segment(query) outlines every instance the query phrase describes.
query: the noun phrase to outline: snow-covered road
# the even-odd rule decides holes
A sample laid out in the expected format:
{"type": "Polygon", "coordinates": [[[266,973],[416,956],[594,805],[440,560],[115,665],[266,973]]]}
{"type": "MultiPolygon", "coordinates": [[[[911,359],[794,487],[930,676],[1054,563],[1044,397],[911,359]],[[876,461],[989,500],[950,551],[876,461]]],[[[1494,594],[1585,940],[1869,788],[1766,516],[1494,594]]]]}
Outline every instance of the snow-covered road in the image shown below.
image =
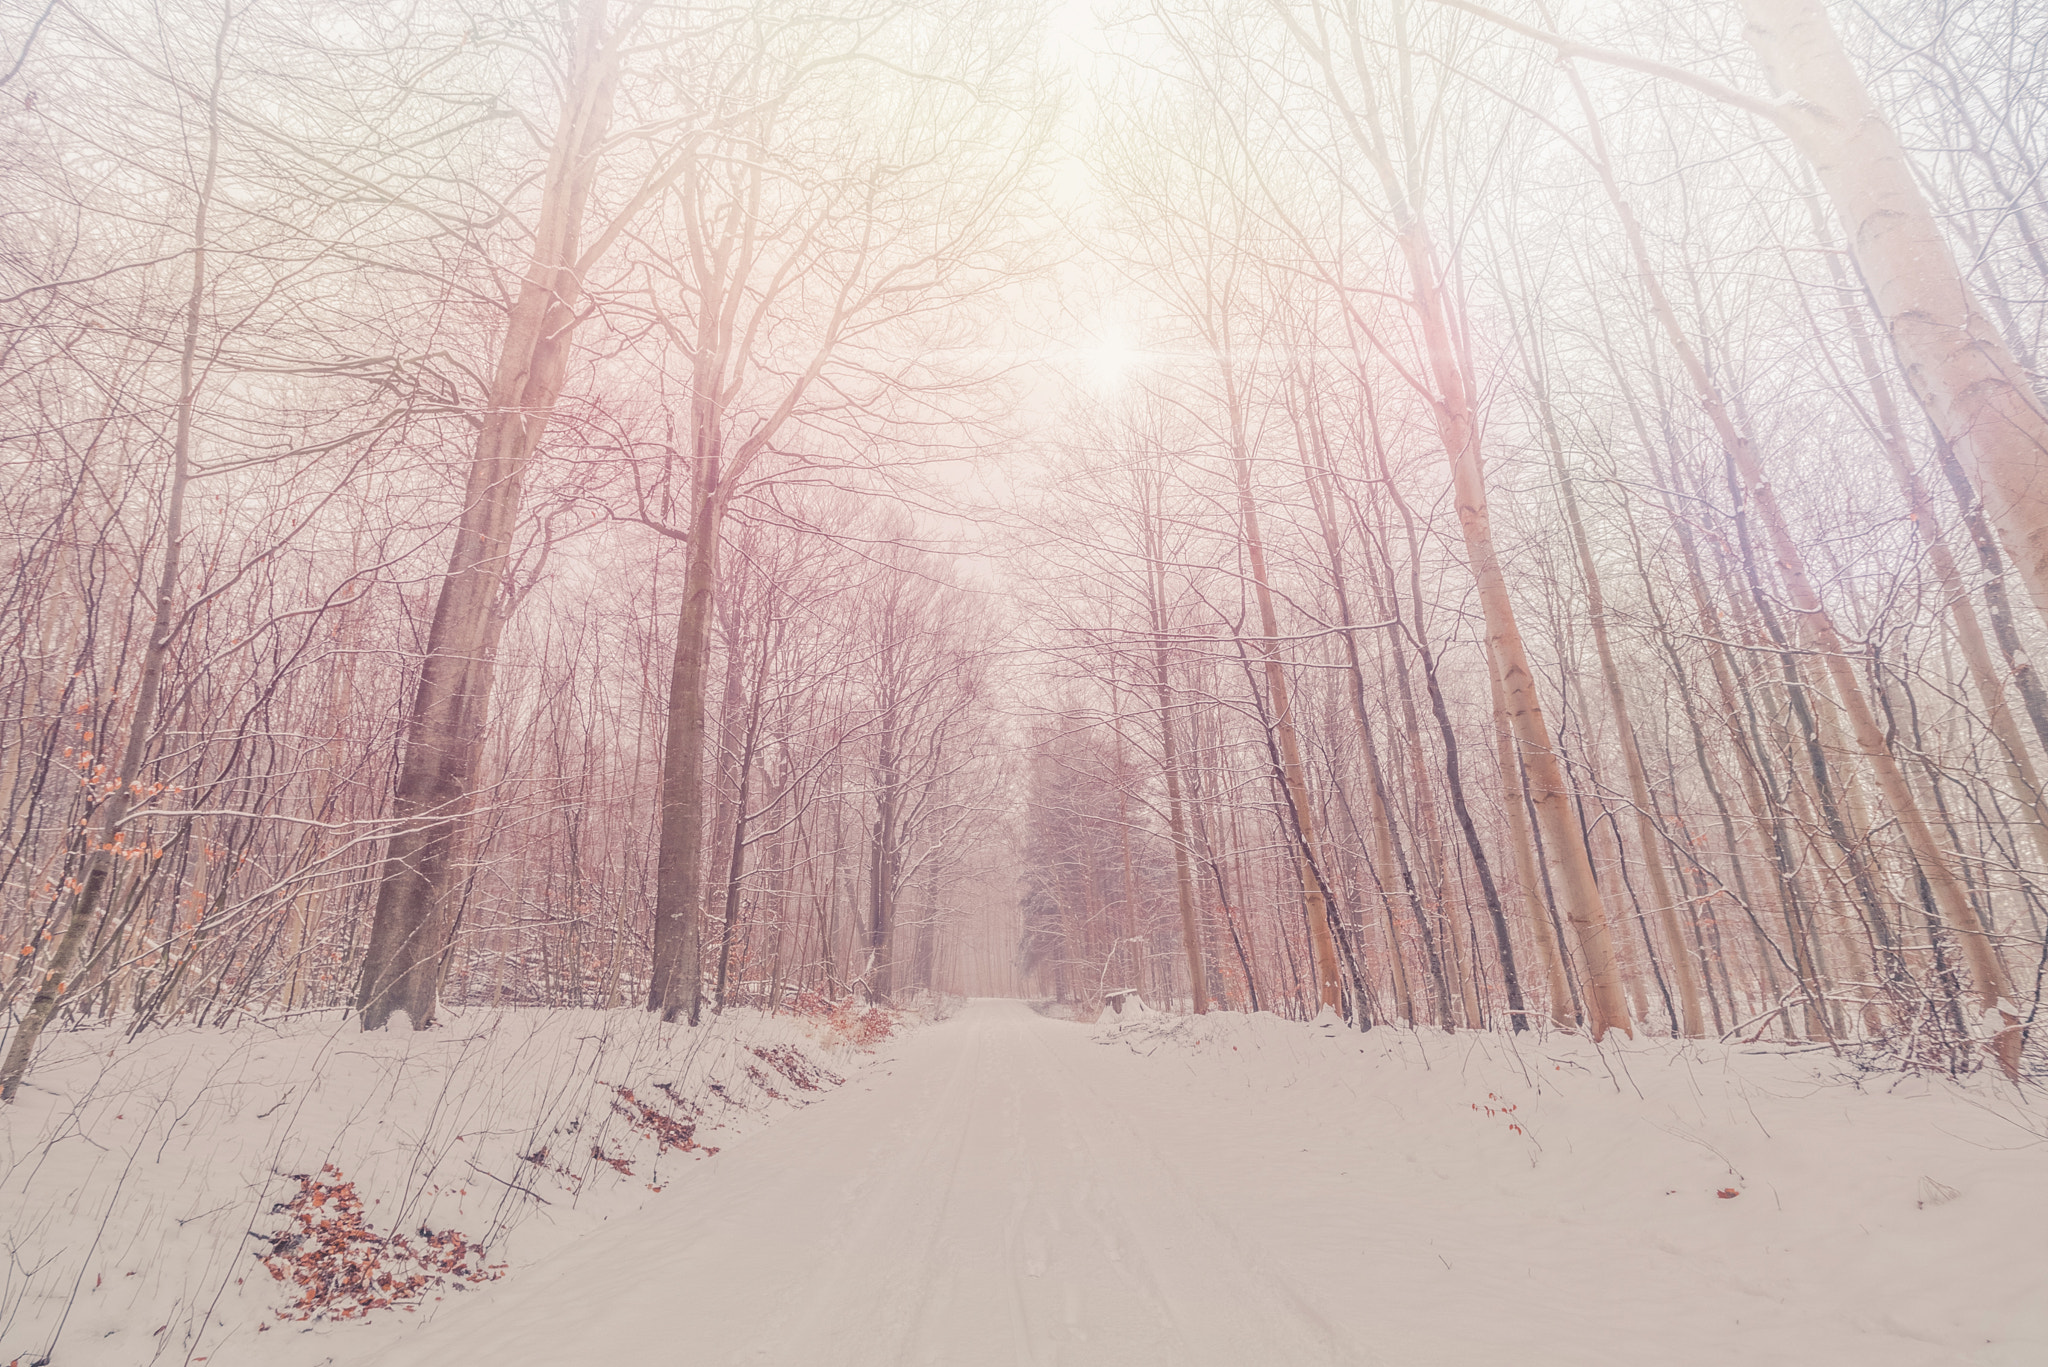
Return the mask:
{"type": "Polygon", "coordinates": [[[982,1001],[902,1042],[893,1064],[695,1168],[648,1214],[454,1308],[383,1362],[428,1364],[748,1363],[859,1367],[875,1364],[1061,1363],[1176,1364],[1355,1361],[1342,1330],[1289,1285],[1296,1270],[1218,1219],[1160,1151],[1163,1138],[1117,1094],[1115,1062],[1084,1028],[1039,1017],[1020,1002],[982,1001]]]}
{"type": "MultiPolygon", "coordinates": [[[[646,1207],[498,1283],[445,1303],[427,1324],[379,1341],[360,1363],[394,1367],[1043,1365],[1410,1364],[1799,1363],[1803,1367],[2038,1362],[2048,1318],[2039,1296],[2045,1186],[2012,1175],[2045,1165],[2010,1123],[1940,1096],[1919,1107],[1851,1089],[1756,1087],[1673,1051],[1633,1056],[1657,1081],[1596,1072],[1604,1056],[1573,1040],[1554,1058],[1532,1042],[1325,1031],[1273,1021],[1160,1026],[1125,1038],[1038,1016],[1019,1002],[983,1001],[889,1046],[894,1057],[832,1096],[694,1166],[646,1207]],[[1928,1166],[1966,1196],[1930,1209],[1913,1193],[1928,1166]],[[1799,1124],[1796,1145],[1771,1138],[1799,1124]]],[[[334,1362],[358,1363],[337,1335],[334,1362]]]]}

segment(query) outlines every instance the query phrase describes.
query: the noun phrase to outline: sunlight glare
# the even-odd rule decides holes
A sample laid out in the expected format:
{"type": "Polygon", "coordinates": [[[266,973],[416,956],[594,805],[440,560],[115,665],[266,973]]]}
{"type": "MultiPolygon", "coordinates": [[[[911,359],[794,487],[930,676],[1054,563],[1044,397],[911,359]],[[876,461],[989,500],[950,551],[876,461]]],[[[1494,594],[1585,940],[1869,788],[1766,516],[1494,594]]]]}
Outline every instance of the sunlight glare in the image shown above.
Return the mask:
{"type": "Polygon", "coordinates": [[[1129,330],[1122,325],[1111,324],[1098,329],[1090,344],[1077,349],[1074,354],[1084,381],[1094,390],[1104,393],[1114,392],[1121,387],[1129,373],[1142,363],[1142,353],[1136,349],[1129,330]]]}

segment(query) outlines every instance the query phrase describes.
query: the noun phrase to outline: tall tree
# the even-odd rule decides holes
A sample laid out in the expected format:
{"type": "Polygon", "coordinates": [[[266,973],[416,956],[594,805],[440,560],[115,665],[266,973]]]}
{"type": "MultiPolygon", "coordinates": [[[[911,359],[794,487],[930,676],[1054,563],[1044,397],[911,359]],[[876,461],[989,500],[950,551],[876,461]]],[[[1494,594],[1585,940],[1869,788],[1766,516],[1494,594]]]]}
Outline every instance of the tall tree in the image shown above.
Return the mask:
{"type": "Polygon", "coordinates": [[[529,254],[506,319],[487,398],[479,414],[454,544],[437,592],[430,630],[406,725],[404,754],[393,796],[394,831],[388,844],[355,1002],[364,1029],[380,1029],[401,1010],[416,1028],[432,1023],[449,930],[446,905],[450,860],[476,784],[499,643],[507,614],[506,587],[525,483],[563,387],[576,332],[585,315],[583,292],[588,272],[682,163],[672,157],[586,242],[586,212],[606,156],[621,68],[647,5],[640,4],[615,21],[607,0],[581,0],[568,19],[561,105],[546,153],[529,254]]]}

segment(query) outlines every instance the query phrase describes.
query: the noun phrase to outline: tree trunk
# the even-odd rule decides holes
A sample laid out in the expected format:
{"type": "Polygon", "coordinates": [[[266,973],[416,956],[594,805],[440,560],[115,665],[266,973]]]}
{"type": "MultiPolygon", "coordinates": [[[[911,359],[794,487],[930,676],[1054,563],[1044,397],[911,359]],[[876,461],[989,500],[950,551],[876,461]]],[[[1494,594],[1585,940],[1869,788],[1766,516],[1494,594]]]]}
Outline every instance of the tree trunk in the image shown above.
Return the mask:
{"type": "Polygon", "coordinates": [[[1577,1011],[1566,974],[1562,948],[1554,932],[1546,904],[1529,828],[1526,790],[1512,734],[1502,721],[1506,713],[1498,672],[1489,652],[1488,673],[1499,765],[1513,853],[1533,936],[1544,968],[1552,1021],[1559,1029],[1573,1029],[1577,1023],[1577,1011]]]}
{"type": "MultiPolygon", "coordinates": [[[[1493,539],[1471,382],[1452,336],[1432,238],[1415,193],[1395,172],[1394,147],[1382,122],[1376,83],[1365,65],[1356,32],[1346,33],[1346,60],[1365,93],[1354,103],[1336,72],[1337,54],[1284,7],[1276,7],[1277,15],[1324,74],[1327,89],[1354,144],[1370,162],[1384,192],[1394,234],[1409,274],[1411,316],[1421,335],[1428,383],[1424,389],[1451,472],[1454,504],[1514,734],[1521,747],[1532,803],[1550,857],[1556,862],[1556,882],[1582,950],[1591,1029],[1596,1040],[1613,1028],[1632,1034],[1603,900],[1583,838],[1575,828],[1570,792],[1541,709],[1535,681],[1493,539]]],[[[1411,111],[1403,104],[1405,161],[1413,169],[1422,163],[1411,111]]],[[[1404,63],[1408,55],[1406,15],[1398,4],[1392,14],[1404,63]]]]}
{"type": "Polygon", "coordinates": [[[456,837],[475,785],[497,645],[503,624],[500,596],[520,510],[524,477],[562,387],[586,265],[578,256],[583,218],[611,117],[619,54],[618,36],[605,33],[603,0],[584,0],[574,21],[572,66],[545,176],[531,262],[513,307],[473,451],[454,549],[438,594],[425,657],[410,713],[393,806],[395,829],[386,851],[370,938],[354,1002],[365,1030],[381,1028],[402,1009],[416,1027],[431,1023],[445,939],[440,913],[456,837]]]}
{"type": "MultiPolygon", "coordinates": [[[[725,891],[713,1011],[722,1012],[726,1004],[730,963],[735,929],[738,922],[745,867],[747,808],[762,723],[762,705],[771,645],[764,639],[760,644],[761,656],[754,678],[751,697],[744,701],[748,711],[734,778],[733,815],[725,881],[725,891]]],[[[736,632],[727,649],[740,650],[743,642],[736,632]]]]}
{"type": "Polygon", "coordinates": [[[700,440],[706,443],[693,479],[693,512],[667,710],[667,725],[662,772],[654,925],[648,1007],[669,1022],[684,1018],[696,1025],[702,1008],[701,905],[703,900],[704,808],[703,746],[707,709],[705,689],[725,494],[720,485],[714,434],[699,423],[700,440]]]}
{"type": "MultiPolygon", "coordinates": [[[[1571,77],[1585,111],[1597,169],[1618,215],[1654,314],[1681,361],[1724,450],[1738,504],[1753,507],[1761,519],[1793,607],[1812,636],[1850,722],[1851,733],[1872,766],[1879,785],[1947,923],[1961,939],[1977,989],[1980,1012],[1997,1012],[2000,1021],[1994,1050],[2009,1072],[2016,1067],[2020,1042],[2013,988],[1945,851],[1940,848],[1877,723],[1844,646],[1807,573],[1803,559],[1747,436],[1737,429],[1721,393],[1677,319],[1652,266],[1636,220],[1612,173],[1598,121],[1574,69],[1571,77]]],[[[1839,101],[1847,96],[1838,81],[1845,76],[1859,98],[1856,129],[1830,135],[1834,141],[1793,133],[1830,189],[1862,178],[1833,159],[1851,155],[1868,158],[1888,144],[1895,159],[1891,169],[1918,206],[1940,260],[1953,269],[1892,134],[1869,105],[1818,0],[1744,0],[1753,16],[1751,39],[1767,57],[1783,48],[1810,83],[1826,76],[1837,84],[1823,87],[1839,101]],[[1758,30],[1757,10],[1807,11],[1793,26],[1772,37],[1758,30]],[[1820,34],[1834,47],[1838,70],[1811,50],[1820,34]]],[[[1851,226],[1851,237],[1861,261],[1872,242],[1882,245],[1879,257],[1900,271],[1908,262],[1893,255],[1911,233],[1881,220],[1883,213],[1904,211],[1894,195],[1865,188],[1854,205],[1837,196],[1837,209],[1851,226]]],[[[1914,368],[1902,336],[1926,346],[1931,335],[1920,322],[1892,328],[1911,377],[1914,368]]],[[[1785,656],[1789,687],[1810,735],[1812,727],[1790,656],[1785,656]]],[[[2043,588],[2048,588],[2048,495],[2041,504],[2043,588]]],[[[1810,110],[1787,116],[1787,127],[1817,128],[1828,119],[1810,110]]],[[[2040,417],[2023,385],[2005,386],[2028,413],[2040,417]]],[[[1900,295],[1933,307],[1940,301],[1907,288],[1900,295]]],[[[2029,446],[2036,466],[2048,453],[2048,443],[2029,446]]],[[[1860,857],[1846,833],[1841,842],[1852,859],[1860,857]]],[[[1769,603],[1759,595],[1758,608],[1769,619],[1769,603]]],[[[1949,336],[1950,347],[1963,337],[1949,336]]],[[[1836,117],[1847,108],[1837,103],[1836,117]]]]}
{"type": "MultiPolygon", "coordinates": [[[[1743,0],[1748,39],[1775,85],[1788,93],[1778,120],[1827,190],[1911,389],[1966,470],[2038,610],[2048,620],[2048,482],[2040,477],[2048,458],[2048,418],[2002,333],[1981,311],[1913,174],[1911,162],[1890,124],[1875,106],[1828,16],[1824,0],[1743,0]]],[[[1962,932],[1983,1009],[1995,1008],[2004,975],[1980,937],[1962,932]]]]}
{"type": "Polygon", "coordinates": [[[35,1046],[65,997],[79,955],[98,925],[98,906],[121,865],[144,857],[144,845],[129,846],[123,825],[142,790],[139,780],[150,734],[154,728],[166,662],[179,625],[175,608],[184,538],[185,501],[192,474],[192,433],[200,380],[197,362],[207,283],[208,218],[213,201],[219,158],[219,109],[223,56],[230,20],[224,19],[216,42],[214,70],[206,108],[207,148],[194,218],[191,280],[184,312],[170,474],[165,506],[164,547],[149,630],[138,672],[136,698],[120,760],[110,774],[103,765],[91,769],[84,780],[97,799],[96,819],[85,835],[85,860],[67,919],[43,965],[37,987],[0,1060],[0,1102],[13,1102],[29,1068],[35,1046]]]}
{"type": "Polygon", "coordinates": [[[1319,854],[1315,813],[1309,798],[1306,774],[1284,668],[1279,657],[1277,620],[1267,576],[1263,544],[1250,479],[1250,461],[1242,443],[1238,441],[1234,455],[1240,516],[1262,634],[1260,652],[1273,712],[1273,722],[1281,763],[1284,793],[1291,808],[1298,840],[1297,861],[1306,907],[1316,995],[1322,1007],[1341,1012],[1343,1005],[1341,974],[1322,881],[1324,865],[1319,854]]]}
{"type": "Polygon", "coordinates": [[[1580,942],[1585,971],[1591,1030],[1596,1041],[1612,1028],[1632,1034],[1604,903],[1583,838],[1574,823],[1569,789],[1543,713],[1504,575],[1494,545],[1476,422],[1466,378],[1453,347],[1426,229],[1403,203],[1400,242],[1409,267],[1415,311],[1420,322],[1436,391],[1433,398],[1439,436],[1451,467],[1454,502],[1508,711],[1508,722],[1520,746],[1538,824],[1543,828],[1568,916],[1580,942]]]}
{"type": "Polygon", "coordinates": [[[1404,851],[1398,850],[1384,770],[1367,708],[1364,676],[1342,553],[1342,537],[1334,514],[1335,482],[1327,467],[1308,472],[1310,489],[1323,532],[1342,633],[1345,661],[1346,697],[1366,765],[1368,809],[1374,847],[1373,872],[1380,885],[1380,898],[1388,939],[1388,956],[1397,1013],[1411,1027],[1415,1022],[1414,1004],[1394,909],[1393,878],[1398,867],[1402,888],[1414,916],[1422,914],[1404,851]]]}
{"type": "Polygon", "coordinates": [[[1175,884],[1194,1013],[1205,1014],[1209,1008],[1209,990],[1191,869],[1177,743],[1173,723],[1167,642],[1163,549],[1159,543],[1156,508],[1147,507],[1143,513],[1148,556],[1147,578],[1149,615],[1153,639],[1152,661],[1162,743],[1162,762],[1168,798],[1169,829],[1175,864],[1175,884]]]}
{"type": "Polygon", "coordinates": [[[2024,824],[2039,866],[2048,869],[2048,814],[2032,755],[2019,730],[1971,598],[1937,518],[1928,491],[1915,471],[1890,385],[1880,364],[1842,261],[1833,244],[1815,194],[1804,196],[1816,236],[1827,250],[1827,260],[1865,385],[1871,393],[1871,425],[1910,511],[1910,517],[1941,588],[1972,683],[1984,703],[1987,725],[2001,748],[2011,793],[2027,814],[2024,824]]]}
{"type": "Polygon", "coordinates": [[[1673,964],[1685,1036],[1697,1038],[1705,1034],[1697,971],[1679,925],[1677,907],[1654,815],[1655,809],[1630,710],[1609,639],[1604,595],[1589,538],[1585,532],[1571,475],[1550,411],[1547,391],[1539,389],[1539,403],[1566,513],[1566,519],[1587,593],[1587,611],[1604,686],[1629,782],[1637,836],[1649,883],[1655,916],[1673,964]]]}
{"type": "MultiPolygon", "coordinates": [[[[1409,830],[1419,833],[1420,856],[1424,862],[1420,886],[1397,838],[1394,853],[1400,860],[1411,908],[1435,994],[1438,1025],[1447,1030],[1454,1029],[1453,1000],[1439,935],[1444,884],[1444,862],[1432,788],[1425,763],[1421,729],[1409,676],[1403,624],[1405,614],[1393,586],[1391,555],[1383,552],[1384,584],[1374,574],[1372,581],[1386,615],[1397,629],[1391,641],[1396,696],[1400,704],[1414,808],[1409,830]]],[[[1393,485],[1375,422],[1372,433],[1382,478],[1391,493],[1393,485]]],[[[1373,570],[1371,558],[1367,559],[1369,575],[1373,570]]]]}
{"type": "Polygon", "coordinates": [[[893,966],[900,834],[898,827],[901,779],[898,769],[896,719],[893,713],[884,719],[876,767],[877,807],[871,834],[869,857],[869,914],[866,932],[868,952],[868,994],[872,1000],[887,1002],[894,988],[893,966]]]}

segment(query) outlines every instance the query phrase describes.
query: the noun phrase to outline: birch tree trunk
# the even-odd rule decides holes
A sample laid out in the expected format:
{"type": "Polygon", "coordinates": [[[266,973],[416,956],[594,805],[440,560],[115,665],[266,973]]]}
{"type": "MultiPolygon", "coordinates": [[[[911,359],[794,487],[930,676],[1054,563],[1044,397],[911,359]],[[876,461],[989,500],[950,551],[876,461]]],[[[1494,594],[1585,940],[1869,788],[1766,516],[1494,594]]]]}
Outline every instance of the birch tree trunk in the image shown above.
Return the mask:
{"type": "Polygon", "coordinates": [[[877,796],[876,814],[871,829],[868,865],[869,881],[869,913],[866,928],[868,994],[871,1000],[886,1002],[893,992],[900,842],[901,775],[899,769],[897,718],[893,704],[883,716],[874,780],[877,796]]]}
{"type": "MultiPolygon", "coordinates": [[[[1508,711],[1508,722],[1521,748],[1532,801],[1561,896],[1581,947],[1591,1034],[1597,1040],[1612,1028],[1632,1033],[1603,896],[1573,815],[1570,791],[1546,721],[1492,533],[1472,383],[1455,344],[1431,234],[1414,190],[1396,173],[1394,145],[1383,125],[1376,82],[1367,59],[1364,35],[1348,20],[1336,32],[1318,9],[1314,34],[1282,0],[1271,3],[1305,54],[1318,66],[1342,127],[1379,179],[1395,239],[1410,278],[1410,317],[1421,337],[1427,397],[1451,472],[1454,505],[1508,711]],[[1362,94],[1354,101],[1338,71],[1339,60],[1362,94]]],[[[1394,8],[1397,45],[1404,63],[1408,56],[1405,12],[1398,2],[1394,8]]],[[[1412,168],[1423,164],[1412,128],[1405,128],[1403,163],[1412,168]]]]}
{"type": "MultiPolygon", "coordinates": [[[[764,697],[771,651],[771,643],[764,639],[759,646],[761,654],[745,706],[747,711],[734,780],[732,825],[728,853],[713,1010],[721,1013],[727,1004],[730,963],[742,898],[748,823],[748,804],[763,722],[764,697]]],[[[736,640],[730,649],[739,650],[742,642],[736,640]]]]}
{"type": "Polygon", "coordinates": [[[1705,1033],[1697,970],[1680,928],[1677,907],[1654,815],[1655,809],[1632,718],[1609,637],[1605,599],[1591,545],[1582,520],[1572,479],[1550,411],[1547,392],[1540,394],[1539,404],[1565,507],[1567,524],[1587,593],[1587,610],[1602,678],[1630,786],[1637,836],[1649,882],[1654,913],[1673,965],[1685,1036],[1697,1038],[1705,1033]]]}
{"type": "Polygon", "coordinates": [[[1544,897],[1529,827],[1526,790],[1512,732],[1503,722],[1506,712],[1498,668],[1488,652],[1489,691],[1495,720],[1494,730],[1513,855],[1534,940],[1544,969],[1552,1023],[1560,1029],[1572,1029],[1577,1023],[1576,1008],[1565,969],[1562,946],[1555,935],[1544,897]]]}
{"type": "Polygon", "coordinates": [[[1570,793],[1542,711],[1534,678],[1494,544],[1475,418],[1466,381],[1451,341],[1426,232],[1419,219],[1404,213],[1409,220],[1400,238],[1414,290],[1413,298],[1437,391],[1433,397],[1439,436],[1451,465],[1455,508],[1476,583],[1491,650],[1498,661],[1509,724],[1520,746],[1534,804],[1583,955],[1593,1037],[1597,1039],[1611,1028],[1631,1032],[1603,898],[1571,809],[1570,793]]]}
{"type": "Polygon", "coordinates": [[[1914,527],[1945,598],[1970,678],[1985,706],[1986,721],[2003,754],[2010,790],[2029,818],[2023,821],[2039,865],[2048,869],[2048,810],[2032,755],[2019,730],[1971,598],[1937,518],[1928,491],[1915,471],[1890,384],[1880,364],[1841,257],[1836,251],[1815,195],[1805,196],[1816,238],[1822,242],[1862,377],[1870,393],[1873,432],[1901,489],[1914,527]]]}
{"type": "Polygon", "coordinates": [[[1373,871],[1380,887],[1380,899],[1387,933],[1388,957],[1397,1014],[1411,1027],[1415,1022],[1413,1000],[1394,907],[1394,880],[1396,868],[1413,916],[1422,915],[1404,853],[1397,850],[1392,811],[1380,753],[1367,709],[1364,673],[1342,551],[1342,535],[1335,516],[1336,482],[1327,467],[1305,472],[1328,556],[1344,651],[1345,694],[1367,771],[1368,816],[1373,840],[1373,871]]]}
{"type": "Polygon", "coordinates": [[[1250,477],[1250,463],[1241,438],[1234,440],[1239,510],[1261,629],[1260,654],[1272,709],[1285,793],[1291,808],[1299,843],[1297,861],[1307,913],[1315,992],[1322,1007],[1341,1012],[1343,1003],[1341,975],[1323,882],[1315,812],[1309,797],[1306,773],[1285,671],[1279,656],[1277,619],[1268,580],[1264,549],[1250,477]]]}
{"type": "MultiPolygon", "coordinates": [[[[1818,176],[1843,226],[1852,253],[1893,344],[1907,383],[1960,460],[2043,619],[2048,619],[2048,459],[2048,417],[2001,330],[1986,316],[1951,252],[1896,133],[1873,101],[1820,0],[1743,0],[1747,39],[1776,86],[1785,92],[1777,120],[1818,176]]],[[[1984,948],[1967,946],[1983,1006],[1992,1008],[2003,969],[1994,971],[1984,948]]]]}
{"type": "MultiPolygon", "coordinates": [[[[1947,924],[1961,940],[1978,996],[1980,1012],[1995,1012],[1999,1021],[1993,1049],[2006,1069],[2016,1069],[2020,1039],[2013,987],[1947,853],[1937,842],[1873,712],[1835,625],[1823,606],[1749,437],[1737,428],[1720,389],[1677,318],[1651,262],[1636,219],[1613,174],[1598,119],[1570,61],[1566,65],[1586,118],[1596,168],[1617,214],[1653,313],[1681,362],[1723,448],[1739,508],[1745,503],[1758,514],[1792,606],[1817,647],[1849,722],[1851,734],[1872,767],[1881,790],[1947,924]]],[[[1813,0],[1785,0],[1791,7],[1815,9],[1831,41],[1834,32],[1813,0]]],[[[1805,721],[1801,684],[1788,674],[1794,702],[1805,721]]],[[[1843,834],[1841,844],[1852,861],[1860,857],[1853,835],[1843,834]]],[[[1864,117],[1883,127],[1864,97],[1864,117]]],[[[1903,162],[1898,173],[1918,197],[1903,162]]],[[[1880,224],[1869,227],[1879,240],[1888,236],[1880,224]]],[[[1839,202],[1837,208],[1852,225],[1858,223],[1839,202]]],[[[1759,596],[1758,611],[1768,614],[1768,604],[1759,596]]],[[[1829,174],[1816,163],[1825,184],[1829,174]]],[[[2037,448],[2036,463],[2048,447],[2037,448]]],[[[1843,70],[1854,79],[1843,57],[1843,70]]]]}

